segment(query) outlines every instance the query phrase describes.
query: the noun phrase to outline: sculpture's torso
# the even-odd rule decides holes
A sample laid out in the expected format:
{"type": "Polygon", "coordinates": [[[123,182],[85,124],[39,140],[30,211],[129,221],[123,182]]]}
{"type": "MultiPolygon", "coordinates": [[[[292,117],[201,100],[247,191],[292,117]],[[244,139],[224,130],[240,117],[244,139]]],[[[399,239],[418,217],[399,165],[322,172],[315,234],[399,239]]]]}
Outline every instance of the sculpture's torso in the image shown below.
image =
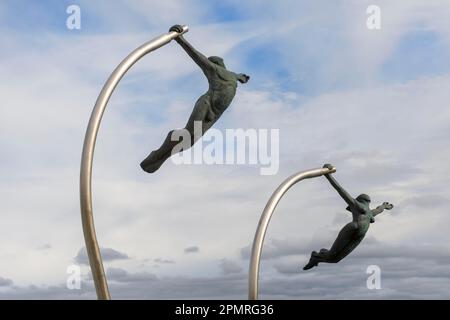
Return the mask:
{"type": "Polygon", "coordinates": [[[211,107],[214,113],[219,114],[223,113],[226,109],[231,103],[235,95],[237,86],[237,80],[235,75],[231,72],[219,66],[215,66],[215,72],[208,78],[209,84],[209,88],[208,93],[211,98],[211,107]]]}
{"type": "Polygon", "coordinates": [[[373,220],[374,219],[373,214],[368,205],[363,204],[355,200],[356,205],[352,208],[351,209],[353,216],[353,222],[357,224],[357,231],[355,235],[364,237],[369,228],[370,224],[373,220]]]}

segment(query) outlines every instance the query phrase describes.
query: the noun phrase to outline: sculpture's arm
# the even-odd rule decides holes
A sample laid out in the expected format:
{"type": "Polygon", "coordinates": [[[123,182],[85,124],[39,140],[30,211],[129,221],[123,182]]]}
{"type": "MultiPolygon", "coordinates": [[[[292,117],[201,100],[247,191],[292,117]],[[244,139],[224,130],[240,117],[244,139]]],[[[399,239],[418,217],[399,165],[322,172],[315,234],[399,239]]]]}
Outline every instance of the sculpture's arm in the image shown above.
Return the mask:
{"type": "MultiPolygon", "coordinates": [[[[342,187],[340,185],[334,178],[331,174],[325,174],[325,176],[330,183],[336,190],[338,193],[350,207],[354,206],[355,205],[355,201],[353,197],[342,187]]],[[[332,168],[332,166],[328,164],[324,165],[324,168],[332,168]]]]}
{"type": "Polygon", "coordinates": [[[243,83],[247,83],[250,78],[249,76],[243,73],[241,73],[237,74],[233,72],[234,75],[239,82],[243,83]]]}
{"type": "Polygon", "coordinates": [[[344,200],[349,206],[353,206],[355,202],[355,201],[347,191],[340,186],[338,182],[334,179],[331,174],[325,174],[325,176],[333,187],[335,188],[338,193],[344,200]]]}
{"type": "Polygon", "coordinates": [[[177,41],[177,42],[203,71],[211,71],[215,68],[212,62],[208,60],[208,58],[198,51],[187,41],[186,41],[182,35],[181,35],[174,39],[177,41]]]}
{"type": "Polygon", "coordinates": [[[381,205],[370,211],[372,211],[373,216],[375,216],[381,213],[385,210],[391,210],[393,207],[393,205],[387,202],[385,202],[381,205]]]}

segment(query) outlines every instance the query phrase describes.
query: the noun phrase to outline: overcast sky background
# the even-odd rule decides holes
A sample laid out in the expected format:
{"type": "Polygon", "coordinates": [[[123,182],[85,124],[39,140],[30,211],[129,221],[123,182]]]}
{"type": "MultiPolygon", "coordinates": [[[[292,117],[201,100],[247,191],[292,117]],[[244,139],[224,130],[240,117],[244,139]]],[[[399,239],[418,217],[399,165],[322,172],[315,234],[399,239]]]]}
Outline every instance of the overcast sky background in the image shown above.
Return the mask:
{"type": "Polygon", "coordinates": [[[229,69],[251,75],[250,83],[239,86],[236,98],[215,127],[221,130],[229,128],[280,129],[280,169],[277,175],[261,176],[256,165],[175,165],[169,161],[155,174],[144,174],[138,163],[162,142],[169,129],[183,126],[196,99],[207,90],[207,83],[199,69],[174,41],[141,60],[124,78],[111,99],[99,133],[94,165],[94,216],[113,298],[246,299],[249,250],[260,214],[272,192],[291,173],[332,163],[339,169],[335,176],[354,197],[363,192],[371,195],[374,207],[385,200],[394,204],[396,208],[377,217],[359,248],[338,264],[321,265],[307,272],[301,270],[311,251],[331,246],[340,228],[351,219],[345,204],[323,177],[294,186],[278,206],[267,235],[261,269],[260,298],[309,299],[450,298],[450,189],[449,185],[450,161],[450,2],[445,0],[375,1],[234,1],[105,1],[11,1],[0,2],[0,177],[0,298],[49,299],[95,298],[84,246],[79,209],[78,188],[79,165],[84,134],[93,105],[108,75],[129,52],[177,23],[191,26],[186,38],[204,54],[223,56],[229,69]],[[67,267],[73,264],[83,267],[82,290],[66,289],[67,267]],[[81,7],[81,30],[66,29],[66,7],[72,3],[81,7]],[[381,30],[367,30],[367,6],[375,3],[381,8],[381,30]],[[375,264],[381,268],[381,290],[366,289],[367,267],[375,264]]]}

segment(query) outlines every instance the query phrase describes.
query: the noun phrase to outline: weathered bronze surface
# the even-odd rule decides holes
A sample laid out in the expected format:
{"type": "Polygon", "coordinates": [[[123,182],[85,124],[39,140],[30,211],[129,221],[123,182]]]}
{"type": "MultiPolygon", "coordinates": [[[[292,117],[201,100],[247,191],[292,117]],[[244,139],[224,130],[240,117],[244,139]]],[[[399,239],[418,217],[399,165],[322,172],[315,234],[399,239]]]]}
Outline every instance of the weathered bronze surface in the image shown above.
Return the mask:
{"type": "MultiPolygon", "coordinates": [[[[249,80],[249,76],[241,73],[239,74],[227,70],[222,58],[216,56],[212,56],[208,58],[194,48],[180,35],[175,39],[180,45],[201,69],[208,80],[209,86],[208,91],[199,98],[196,103],[188,121],[184,129],[189,131],[191,138],[190,147],[216,122],[231,103],[235,95],[237,86],[237,81],[245,83],[249,80]],[[194,122],[201,121],[202,133],[194,132],[194,122]]],[[[168,133],[164,142],[159,149],[152,151],[148,157],[139,164],[143,170],[149,173],[155,172],[172,154],[172,150],[180,142],[171,140],[174,129],[168,133]]],[[[170,31],[175,31],[181,33],[182,29],[180,25],[170,27],[170,31]]]]}
{"type": "MultiPolygon", "coordinates": [[[[376,208],[371,210],[369,206],[371,201],[369,196],[365,194],[361,194],[354,199],[348,192],[341,187],[331,174],[325,174],[325,176],[348,205],[346,209],[352,213],[353,220],[342,228],[330,249],[321,249],[319,252],[313,251],[308,264],[302,269],[307,270],[316,266],[320,263],[337,263],[345,257],[358,246],[365,236],[371,223],[375,222],[374,217],[386,210],[391,210],[394,206],[386,201],[376,208]]],[[[323,168],[334,168],[330,164],[326,164],[323,168]]]]}

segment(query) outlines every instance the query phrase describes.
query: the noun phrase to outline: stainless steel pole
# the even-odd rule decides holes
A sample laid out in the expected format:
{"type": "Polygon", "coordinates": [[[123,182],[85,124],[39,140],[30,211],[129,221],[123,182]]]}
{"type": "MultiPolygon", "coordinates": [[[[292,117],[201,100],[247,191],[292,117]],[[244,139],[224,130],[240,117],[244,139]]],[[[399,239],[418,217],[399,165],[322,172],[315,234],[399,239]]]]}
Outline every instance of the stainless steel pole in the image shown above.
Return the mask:
{"type": "Polygon", "coordinates": [[[82,154],[80,177],[80,199],[82,223],[86,247],[98,299],[107,300],[111,299],[110,295],[95,231],[92,206],[92,194],[91,187],[93,159],[95,144],[101,120],[110,97],[118,83],[128,70],[140,59],[147,54],[161,47],[180,35],[188,31],[188,27],[183,25],[183,33],[178,33],[173,31],[155,38],[136,49],[125,58],[116,68],[110,76],[105,84],[98,97],[91,115],[85,136],[82,154]]]}
{"type": "Polygon", "coordinates": [[[295,184],[305,179],[317,177],[327,174],[336,172],[335,168],[331,169],[323,168],[318,168],[299,172],[289,177],[275,190],[265,207],[261,216],[255,235],[251,254],[249,270],[249,279],[248,296],[249,300],[258,300],[258,285],[260,261],[265,236],[270,220],[277,205],[284,194],[295,184]]]}

